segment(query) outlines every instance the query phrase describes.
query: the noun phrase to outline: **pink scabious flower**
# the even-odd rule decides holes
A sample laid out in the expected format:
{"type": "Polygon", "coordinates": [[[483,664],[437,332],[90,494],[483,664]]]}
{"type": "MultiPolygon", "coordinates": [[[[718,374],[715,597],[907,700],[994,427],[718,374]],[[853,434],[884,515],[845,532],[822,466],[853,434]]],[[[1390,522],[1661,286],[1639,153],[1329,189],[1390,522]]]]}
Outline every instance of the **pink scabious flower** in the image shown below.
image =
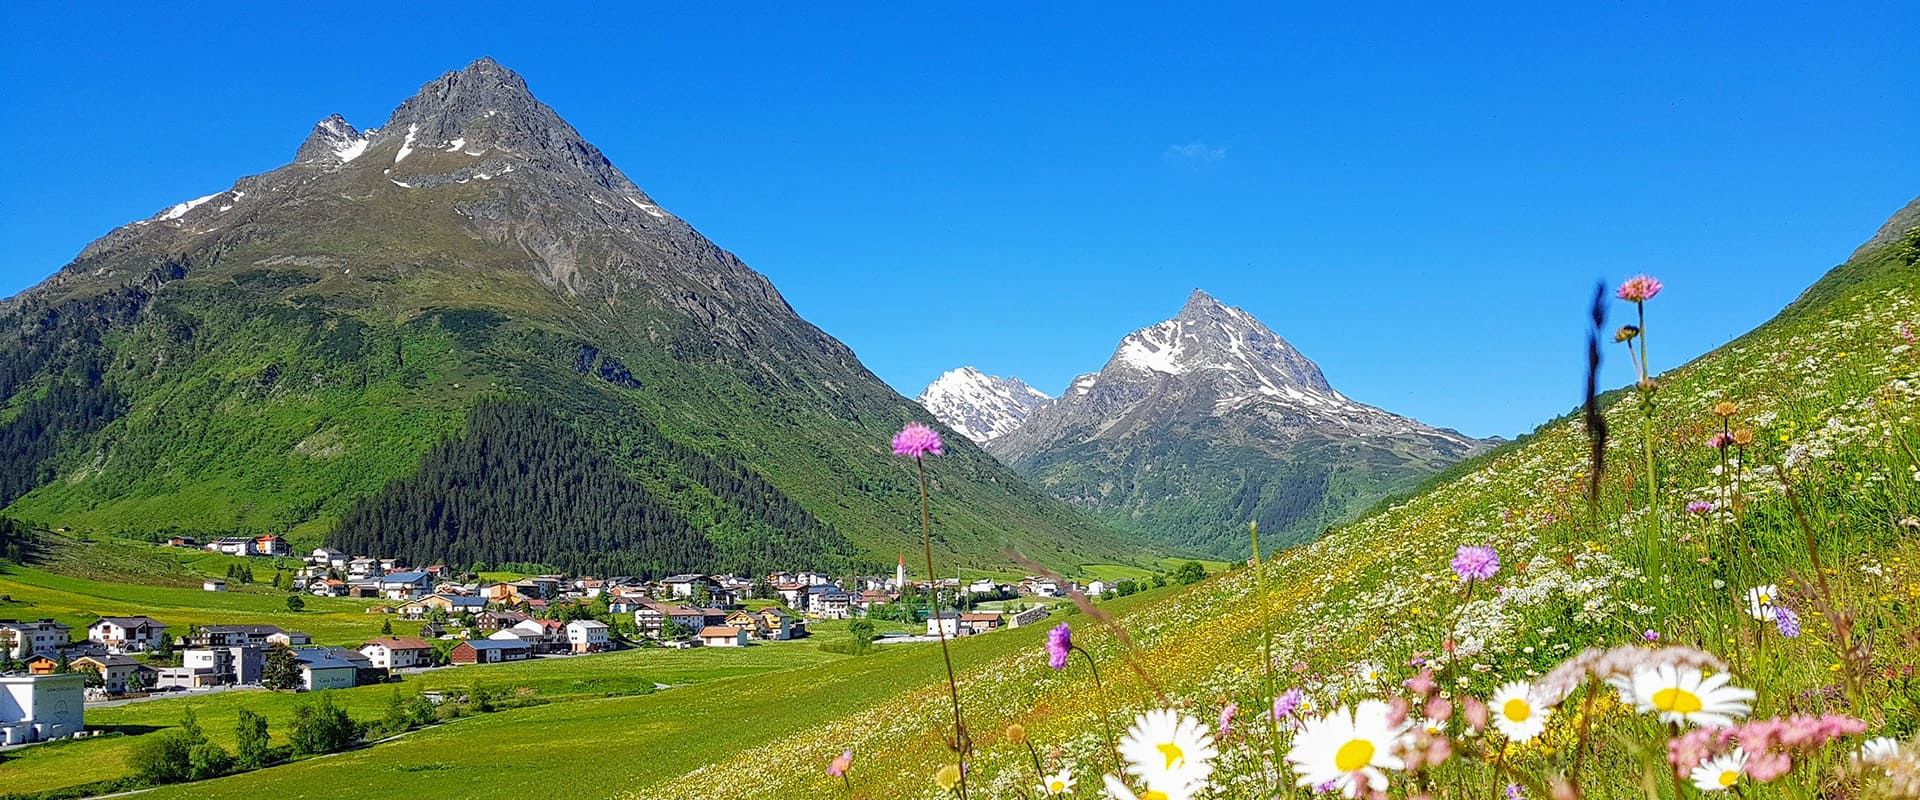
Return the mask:
{"type": "Polygon", "coordinates": [[[1642,632],[1642,636],[1643,640],[1649,642],[1658,642],[1661,638],[1661,634],[1657,631],[1652,629],[1648,629],[1642,632]]]}
{"type": "Polygon", "coordinates": [[[1066,667],[1073,646],[1070,626],[1066,623],[1062,623],[1049,630],[1046,646],[1049,658],[1049,666],[1055,670],[1061,670],[1066,667]]]}
{"type": "Polygon", "coordinates": [[[1272,708],[1272,718],[1277,721],[1287,718],[1297,711],[1304,699],[1304,692],[1296,687],[1285,691],[1275,698],[1272,708]]]}
{"type": "Polygon", "coordinates": [[[1686,511],[1691,514],[1698,515],[1705,515],[1717,509],[1716,503],[1708,501],[1692,501],[1687,504],[1686,511]]]}
{"type": "Polygon", "coordinates": [[[918,422],[909,422],[891,439],[894,454],[918,459],[930,455],[938,456],[943,455],[943,442],[936,431],[918,422]]]}
{"type": "Polygon", "coordinates": [[[826,769],[826,773],[831,777],[839,778],[845,776],[850,767],[852,759],[852,750],[848,749],[831,761],[826,769]]]}
{"type": "Polygon", "coordinates": [[[1734,440],[1730,433],[1721,432],[1713,435],[1708,442],[1709,446],[1717,450],[1724,450],[1733,444],[1734,440]]]}
{"type": "Polygon", "coordinates": [[[1657,279],[1651,276],[1643,274],[1628,279],[1619,286],[1616,292],[1618,298],[1629,302],[1642,303],[1655,297],[1663,289],[1663,284],[1657,279]]]}
{"type": "Polygon", "coordinates": [[[1755,720],[1730,728],[1695,728],[1668,742],[1669,760],[1679,775],[1687,775],[1702,761],[1729,750],[1736,744],[1750,756],[1744,772],[1757,782],[1769,782],[1792,769],[1791,753],[1808,754],[1832,741],[1865,732],[1865,722],[1851,717],[1830,714],[1819,716],[1798,715],[1790,717],[1755,720]]]}
{"type": "Polygon", "coordinates": [[[1237,713],[1237,703],[1229,702],[1220,712],[1218,722],[1218,737],[1225,737],[1230,731],[1232,724],[1237,713]]]}
{"type": "Polygon", "coordinates": [[[1777,603],[1774,608],[1776,625],[1780,634],[1788,638],[1797,638],[1801,632],[1801,624],[1798,615],[1792,608],[1777,603]]]}
{"type": "Polygon", "coordinates": [[[1463,545],[1458,548],[1450,565],[1455,574],[1463,581],[1490,579],[1499,570],[1500,562],[1496,551],[1492,547],[1463,545]]]}

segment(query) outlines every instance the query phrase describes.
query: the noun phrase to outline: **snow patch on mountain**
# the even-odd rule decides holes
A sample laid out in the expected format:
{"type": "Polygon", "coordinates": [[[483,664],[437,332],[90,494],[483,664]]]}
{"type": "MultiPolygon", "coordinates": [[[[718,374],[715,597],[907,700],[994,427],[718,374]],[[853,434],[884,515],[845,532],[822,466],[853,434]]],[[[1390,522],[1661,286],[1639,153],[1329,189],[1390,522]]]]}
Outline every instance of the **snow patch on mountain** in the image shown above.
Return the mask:
{"type": "Polygon", "coordinates": [[[1035,409],[1048,402],[1050,398],[1017,378],[1003,378],[986,374],[970,366],[947,371],[928,386],[917,400],[943,423],[978,443],[985,443],[1017,429],[1035,409]]]}

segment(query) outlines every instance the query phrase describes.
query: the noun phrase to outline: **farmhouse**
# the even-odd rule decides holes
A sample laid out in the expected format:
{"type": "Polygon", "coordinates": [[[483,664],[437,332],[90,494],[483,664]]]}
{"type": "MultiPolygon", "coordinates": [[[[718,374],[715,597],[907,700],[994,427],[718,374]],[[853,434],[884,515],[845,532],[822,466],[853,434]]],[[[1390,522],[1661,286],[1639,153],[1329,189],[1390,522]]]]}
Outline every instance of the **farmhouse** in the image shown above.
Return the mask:
{"type": "Polygon", "coordinates": [[[0,653],[16,660],[26,660],[37,654],[51,654],[70,643],[70,627],[49,619],[44,619],[36,622],[0,621],[0,653]]]}
{"type": "Polygon", "coordinates": [[[291,555],[291,548],[284,539],[276,535],[269,534],[258,537],[252,541],[248,555],[267,557],[278,557],[291,555]]]}
{"type": "Polygon", "coordinates": [[[0,744],[13,745],[50,740],[81,732],[84,727],[84,675],[69,673],[56,675],[0,676],[0,744]]]}
{"type": "Polygon", "coordinates": [[[227,590],[227,585],[225,581],[221,579],[206,579],[203,583],[203,590],[211,592],[223,592],[227,590]]]}
{"type": "Polygon", "coordinates": [[[105,645],[111,653],[143,652],[158,647],[165,636],[165,626],[157,621],[144,616],[128,617],[102,617],[88,628],[88,640],[105,645]]]}
{"type": "Polygon", "coordinates": [[[960,630],[968,634],[982,634],[1001,627],[1003,623],[1002,615],[997,613],[974,613],[970,612],[961,614],[959,622],[960,630]]]}
{"type": "Polygon", "coordinates": [[[431,661],[433,647],[423,640],[409,637],[379,637],[363,644],[357,649],[370,660],[375,669],[399,669],[428,665],[431,661]]]}
{"type": "Polygon", "coordinates": [[[725,625],[707,627],[699,631],[698,638],[702,645],[717,647],[745,647],[748,643],[748,632],[743,629],[725,625]]]}
{"type": "Polygon", "coordinates": [[[531,657],[531,647],[520,641],[486,640],[468,640],[455,645],[448,654],[451,663],[460,665],[525,660],[531,657]]]}

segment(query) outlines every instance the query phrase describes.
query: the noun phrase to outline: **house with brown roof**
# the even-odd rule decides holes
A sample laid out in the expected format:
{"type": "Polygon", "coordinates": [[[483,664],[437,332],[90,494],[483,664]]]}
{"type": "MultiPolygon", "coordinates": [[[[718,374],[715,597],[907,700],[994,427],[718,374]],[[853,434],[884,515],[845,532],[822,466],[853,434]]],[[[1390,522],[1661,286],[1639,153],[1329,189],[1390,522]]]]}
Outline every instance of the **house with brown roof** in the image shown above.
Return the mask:
{"type": "Polygon", "coordinates": [[[431,665],[433,647],[421,638],[384,636],[365,642],[358,648],[359,652],[368,657],[374,668],[391,670],[431,665]]]}
{"type": "Polygon", "coordinates": [[[714,647],[744,647],[748,645],[748,633],[745,629],[729,626],[721,625],[703,628],[696,637],[702,645],[714,647]]]}
{"type": "Polygon", "coordinates": [[[448,653],[451,664],[462,665],[526,660],[532,657],[532,650],[526,643],[516,640],[503,640],[484,639],[464,641],[454,646],[448,653]]]}

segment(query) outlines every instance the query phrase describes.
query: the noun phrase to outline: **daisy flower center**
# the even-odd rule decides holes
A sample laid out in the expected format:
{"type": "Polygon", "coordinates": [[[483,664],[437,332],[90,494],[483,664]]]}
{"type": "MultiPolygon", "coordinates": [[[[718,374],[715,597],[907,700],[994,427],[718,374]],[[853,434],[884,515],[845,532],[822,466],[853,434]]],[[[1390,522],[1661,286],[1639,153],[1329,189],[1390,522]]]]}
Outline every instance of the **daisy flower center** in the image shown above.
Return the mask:
{"type": "Polygon", "coordinates": [[[1368,765],[1376,751],[1375,744],[1365,739],[1354,739],[1342,745],[1335,753],[1334,766],[1342,773],[1351,773],[1368,765]]]}
{"type": "Polygon", "coordinates": [[[1170,800],[1169,795],[1160,791],[1150,789],[1140,796],[1140,800],[1170,800]]]}
{"type": "Polygon", "coordinates": [[[1729,787],[1735,784],[1739,776],[1739,772],[1732,770],[1723,770],[1716,780],[1721,787],[1729,787]]]}
{"type": "Polygon", "coordinates": [[[1700,711],[1703,707],[1701,698],[1692,692],[1676,687],[1668,687],[1656,691],[1651,698],[1652,704],[1659,711],[1686,714],[1700,711]]]}
{"type": "Polygon", "coordinates": [[[1048,784],[1048,789],[1051,794],[1059,794],[1065,792],[1065,786],[1063,782],[1057,779],[1055,779],[1048,784]]]}
{"type": "Polygon", "coordinates": [[[1503,703],[1502,712],[1510,722],[1519,723],[1527,721],[1532,716],[1530,706],[1525,699],[1515,698],[1503,703]]]}
{"type": "Polygon", "coordinates": [[[1177,765],[1184,762],[1184,753],[1177,743],[1169,742],[1157,745],[1156,749],[1165,757],[1165,767],[1170,770],[1177,765]]]}

